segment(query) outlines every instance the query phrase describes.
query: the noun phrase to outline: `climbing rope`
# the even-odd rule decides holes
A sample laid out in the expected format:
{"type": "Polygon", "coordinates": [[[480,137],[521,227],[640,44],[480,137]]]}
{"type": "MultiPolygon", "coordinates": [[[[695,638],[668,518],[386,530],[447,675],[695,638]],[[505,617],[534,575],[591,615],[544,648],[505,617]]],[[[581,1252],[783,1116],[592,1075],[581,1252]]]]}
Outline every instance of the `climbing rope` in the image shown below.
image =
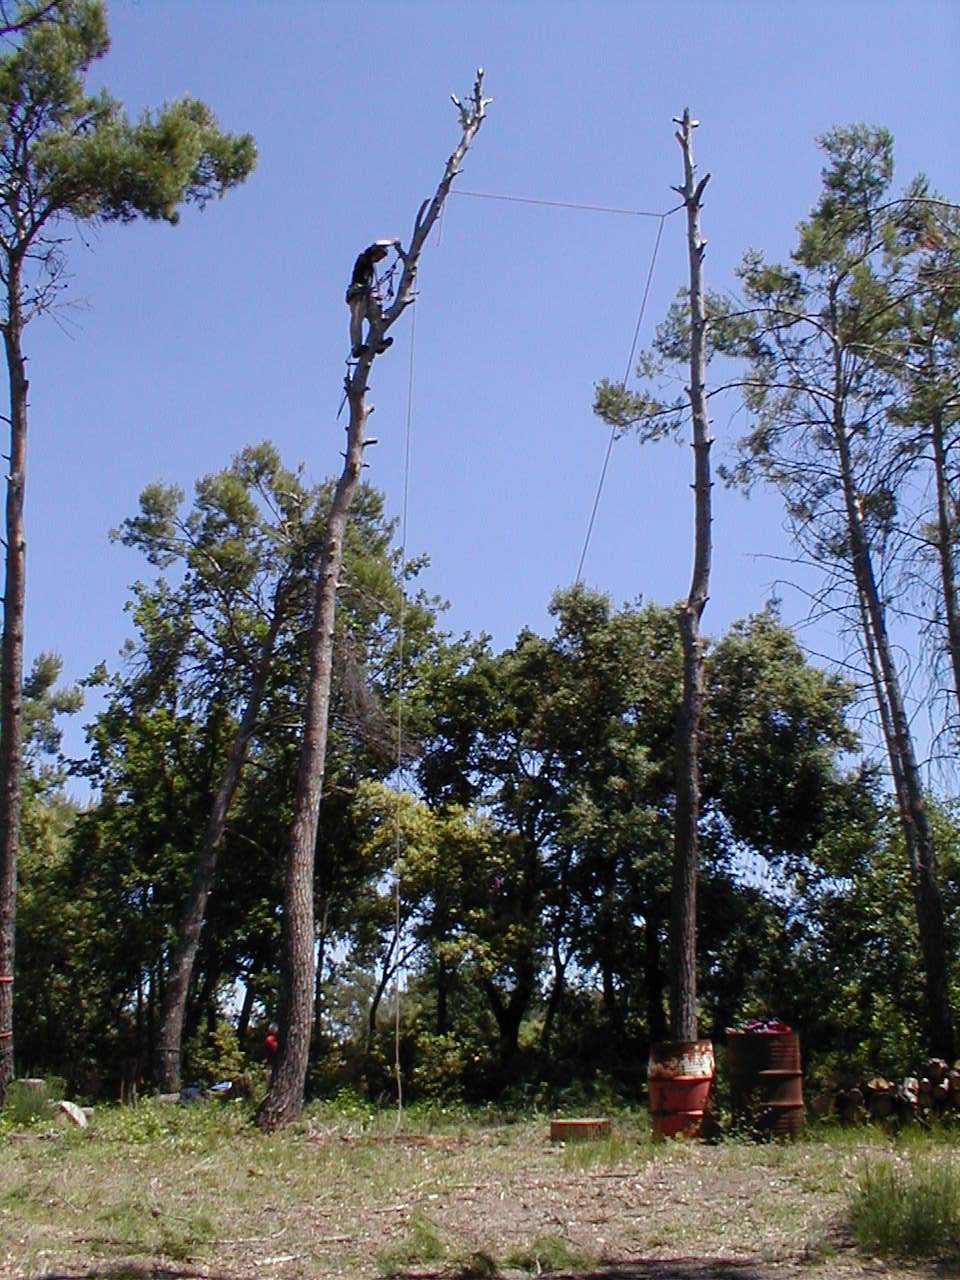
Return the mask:
{"type": "MultiPolygon", "coordinates": [[[[394,870],[394,944],[400,956],[401,910],[401,891],[400,870],[403,845],[402,808],[404,725],[406,592],[404,579],[407,540],[413,415],[417,307],[415,298],[412,310],[403,465],[402,499],[400,529],[400,598],[398,616],[398,666],[396,740],[396,812],[394,870]]],[[[622,385],[625,389],[630,374],[645,313],[665,220],[684,205],[679,205],[663,213],[468,191],[459,189],[449,192],[456,195],[610,214],[658,219],[658,228],[622,385]]],[[[403,1085],[400,1055],[401,1041],[400,1010],[400,965],[398,959],[395,972],[394,993],[394,1071],[397,1094],[397,1131],[403,1121],[403,1085]]],[[[605,457],[577,575],[579,583],[599,503],[615,435],[612,430],[605,457]]],[[[439,245],[443,230],[444,204],[439,221],[437,239],[439,245]]],[[[392,274],[386,285],[392,291],[392,274]]]]}
{"type": "Polygon", "coordinates": [[[666,214],[661,212],[629,209],[600,205],[551,200],[494,193],[487,193],[457,189],[451,189],[450,194],[469,198],[501,201],[616,215],[661,219],[685,206],[680,205],[668,210],[666,214]]]}
{"type": "MultiPolygon", "coordinates": [[[[405,573],[407,539],[415,361],[417,304],[415,299],[412,308],[403,468],[402,497],[400,531],[401,535],[400,558],[400,597],[398,619],[398,678],[396,744],[396,820],[394,874],[394,915],[395,945],[399,956],[401,924],[400,870],[403,840],[402,824],[403,746],[404,723],[403,719],[405,684],[405,636],[406,602],[405,573]]],[[[397,1094],[397,1128],[399,1129],[403,1112],[403,1088],[400,1055],[400,967],[398,961],[395,975],[394,994],[394,1070],[397,1094]]]]}
{"type": "MultiPolygon", "coordinates": [[[[633,365],[639,336],[645,313],[654,271],[660,247],[665,219],[684,206],[680,205],[660,214],[656,237],[648,269],[643,293],[624,374],[620,389],[625,390],[633,365]]],[[[607,443],[602,467],[576,575],[575,584],[579,584],[582,579],[583,570],[603,489],[614,442],[616,437],[616,426],[611,428],[607,443]]]]}

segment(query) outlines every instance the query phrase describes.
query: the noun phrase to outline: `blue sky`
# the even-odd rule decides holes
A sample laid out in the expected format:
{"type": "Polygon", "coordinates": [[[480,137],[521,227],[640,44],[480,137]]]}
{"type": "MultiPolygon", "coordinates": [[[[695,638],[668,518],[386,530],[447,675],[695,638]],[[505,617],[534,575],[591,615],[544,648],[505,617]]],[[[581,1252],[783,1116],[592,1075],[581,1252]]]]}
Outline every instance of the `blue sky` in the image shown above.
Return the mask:
{"type": "MultiPolygon", "coordinates": [[[[671,119],[687,105],[702,122],[695,139],[701,172],[711,172],[703,216],[709,286],[725,290],[745,248],[783,257],[817,193],[820,159],[813,138],[834,124],[862,120],[892,129],[900,180],[920,170],[956,198],[956,50],[960,45],[960,5],[949,3],[616,2],[350,3],[327,0],[115,0],[110,9],[113,49],[93,75],[135,113],[187,93],[206,99],[227,129],[256,135],[261,162],[246,186],[204,212],[187,211],[180,224],[99,228],[70,249],[71,306],[30,327],[31,429],[27,498],[28,570],[27,651],[59,650],[71,679],[116,656],[130,628],[123,610],[128,584],[148,570],[133,552],[108,543],[108,530],[134,511],[140,489],[158,478],[189,488],[245,444],[268,438],[314,479],[339,471],[343,424],[336,421],[347,348],[346,285],[356,252],[383,234],[408,239],[416,208],[433,190],[459,134],[449,92],[466,93],[480,64],[494,103],[458,182],[464,190],[659,212],[672,207],[682,171],[671,119]]],[[[456,196],[423,258],[416,326],[407,548],[433,559],[424,584],[450,601],[449,628],[489,632],[504,647],[524,624],[545,630],[550,594],[575,578],[606,445],[606,432],[590,413],[595,380],[623,376],[655,237],[657,221],[456,196]]],[[[692,549],[691,451],[668,443],[642,449],[629,439],[614,448],[583,577],[615,598],[668,602],[687,593],[692,549]]],[[[767,557],[787,553],[777,501],[716,488],[713,591],[703,625],[712,634],[765,603],[783,566],[767,557]]],[[[397,343],[374,367],[369,481],[386,491],[391,512],[401,511],[411,330],[409,313],[394,331],[397,343]]],[[[683,216],[667,219],[640,343],[646,342],[687,272],[683,216]]],[[[722,405],[714,422],[716,462],[728,453],[739,424],[722,405]]],[[[800,618],[803,602],[785,595],[785,617],[800,618]]]]}

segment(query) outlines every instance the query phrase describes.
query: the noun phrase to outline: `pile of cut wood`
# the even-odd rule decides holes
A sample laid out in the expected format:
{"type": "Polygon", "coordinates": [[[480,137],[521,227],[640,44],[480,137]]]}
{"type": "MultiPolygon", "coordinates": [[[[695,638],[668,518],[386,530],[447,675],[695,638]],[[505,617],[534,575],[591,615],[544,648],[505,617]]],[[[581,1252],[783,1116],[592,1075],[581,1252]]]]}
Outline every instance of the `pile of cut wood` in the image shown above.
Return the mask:
{"type": "Polygon", "coordinates": [[[813,1111],[818,1117],[835,1116],[844,1124],[855,1124],[867,1121],[880,1121],[892,1117],[902,1121],[921,1120],[952,1114],[960,1119],[960,1059],[951,1067],[945,1059],[933,1058],[927,1061],[924,1075],[907,1077],[899,1083],[879,1077],[852,1086],[836,1084],[826,1086],[812,1102],[813,1111]]]}

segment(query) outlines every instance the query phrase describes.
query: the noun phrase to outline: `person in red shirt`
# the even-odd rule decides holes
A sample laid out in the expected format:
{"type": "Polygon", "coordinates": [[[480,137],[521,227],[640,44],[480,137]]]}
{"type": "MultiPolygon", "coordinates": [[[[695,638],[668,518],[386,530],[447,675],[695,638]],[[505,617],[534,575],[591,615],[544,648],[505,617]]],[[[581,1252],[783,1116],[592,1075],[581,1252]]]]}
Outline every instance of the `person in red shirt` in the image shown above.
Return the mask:
{"type": "Polygon", "coordinates": [[[279,1047],[278,1034],[279,1029],[276,1023],[270,1023],[264,1043],[268,1063],[273,1066],[277,1056],[279,1047]]]}

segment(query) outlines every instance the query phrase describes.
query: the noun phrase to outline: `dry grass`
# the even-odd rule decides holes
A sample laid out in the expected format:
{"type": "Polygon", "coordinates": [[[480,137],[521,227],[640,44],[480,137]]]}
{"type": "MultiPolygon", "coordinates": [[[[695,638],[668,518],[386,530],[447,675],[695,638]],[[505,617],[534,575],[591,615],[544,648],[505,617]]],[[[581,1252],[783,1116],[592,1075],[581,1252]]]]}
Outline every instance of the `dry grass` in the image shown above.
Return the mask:
{"type": "Polygon", "coordinates": [[[861,1135],[785,1146],[653,1144],[644,1116],[620,1115],[607,1142],[564,1147],[551,1144],[545,1117],[508,1124],[471,1122],[457,1115],[407,1115],[398,1131],[395,1116],[316,1108],[296,1128],[268,1137],[258,1133],[238,1106],[212,1102],[191,1107],[141,1106],[98,1112],[89,1130],[32,1128],[0,1137],[0,1274],[18,1280],[41,1277],[215,1277],[219,1280],[347,1276],[359,1280],[394,1275],[484,1276],[564,1273],[689,1278],[735,1276],[747,1280],[862,1276],[871,1268],[838,1232],[865,1156],[889,1148],[889,1139],[861,1135]]]}

